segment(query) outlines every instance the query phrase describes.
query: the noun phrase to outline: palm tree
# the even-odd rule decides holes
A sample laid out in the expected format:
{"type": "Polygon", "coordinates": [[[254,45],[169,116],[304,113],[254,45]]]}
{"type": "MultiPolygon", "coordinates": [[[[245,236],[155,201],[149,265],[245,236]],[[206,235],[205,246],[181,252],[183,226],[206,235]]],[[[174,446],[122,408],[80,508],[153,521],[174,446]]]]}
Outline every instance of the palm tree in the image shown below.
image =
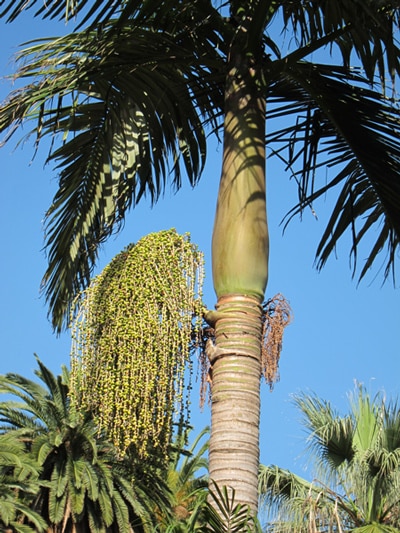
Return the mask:
{"type": "Polygon", "coordinates": [[[46,528],[46,523],[40,515],[29,507],[39,486],[38,480],[40,470],[38,465],[30,454],[26,453],[24,443],[14,434],[8,432],[0,434],[0,527],[2,531],[12,530],[21,533],[28,533],[36,531],[43,532],[46,528]]]}
{"type": "Polygon", "coordinates": [[[62,375],[56,377],[38,360],[39,369],[34,372],[44,385],[15,374],[0,375],[0,392],[16,398],[20,401],[7,399],[0,403],[0,417],[5,435],[20,439],[41,468],[36,493],[30,504],[33,514],[38,513],[47,521],[51,532],[105,531],[114,532],[150,531],[154,522],[152,512],[155,502],[161,506],[167,499],[165,486],[157,475],[156,468],[147,470],[136,463],[133,458],[119,460],[113,446],[103,435],[99,435],[97,428],[89,413],[80,413],[73,410],[69,400],[69,373],[64,367],[62,375]]]}
{"type": "Polygon", "coordinates": [[[276,466],[261,466],[259,479],[261,499],[272,517],[276,513],[275,519],[271,521],[269,529],[275,532],[295,531],[302,532],[348,531],[364,533],[400,531],[400,408],[396,402],[386,402],[383,393],[373,399],[361,386],[351,401],[351,410],[348,415],[340,416],[329,403],[313,395],[303,395],[296,397],[295,401],[304,418],[304,424],[307,431],[310,455],[316,466],[315,478],[311,482],[276,466]]]}
{"type": "MultiPolygon", "coordinates": [[[[215,330],[215,344],[209,343],[208,352],[212,369],[212,413],[209,464],[211,480],[234,489],[238,501],[257,509],[257,481],[259,457],[259,399],[263,301],[268,275],[268,240],[265,168],[266,149],[284,161],[299,184],[299,203],[288,216],[293,216],[330,190],[338,191],[338,198],[316,253],[321,268],[344,232],[349,228],[353,241],[351,252],[356,261],[358,246],[367,233],[376,237],[360,273],[361,278],[386,249],[385,277],[394,271],[400,233],[399,114],[396,101],[381,90],[390,76],[393,80],[399,73],[399,48],[395,37],[400,11],[398,3],[385,0],[324,1],[318,0],[220,0],[135,0],[117,1],[54,0],[38,7],[37,15],[47,17],[80,17],[78,30],[65,37],[33,43],[18,55],[23,61],[16,77],[27,79],[27,85],[13,92],[0,108],[0,130],[11,136],[20,123],[34,118],[37,143],[48,134],[52,139],[48,160],[56,164],[59,174],[59,189],[48,212],[46,230],[49,264],[43,283],[55,329],[59,331],[68,319],[74,296],[89,283],[99,245],[120,226],[128,210],[146,196],[156,202],[168,178],[176,189],[181,186],[183,169],[193,186],[199,181],[206,157],[207,133],[223,134],[222,170],[212,242],[212,267],[217,306],[205,316],[215,330]],[[321,165],[336,169],[322,185],[316,182],[321,165]],[[311,61],[320,51],[332,57],[328,65],[311,61]],[[292,36],[285,47],[279,46],[282,31],[292,36]],[[265,136],[265,118],[270,125],[265,136]],[[368,230],[378,227],[376,235],[368,230]]],[[[3,1],[3,15],[10,21],[38,2],[3,1]]]]}

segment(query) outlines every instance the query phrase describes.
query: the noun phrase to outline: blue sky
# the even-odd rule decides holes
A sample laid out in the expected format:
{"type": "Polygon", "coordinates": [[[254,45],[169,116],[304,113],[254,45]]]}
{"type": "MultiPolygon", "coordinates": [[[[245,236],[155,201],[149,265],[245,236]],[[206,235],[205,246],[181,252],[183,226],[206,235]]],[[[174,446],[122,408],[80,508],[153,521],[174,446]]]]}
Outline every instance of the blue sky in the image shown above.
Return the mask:
{"type": "MultiPolygon", "coordinates": [[[[306,211],[302,222],[294,220],[283,236],[280,222],[287,211],[296,201],[296,188],[279,164],[270,159],[267,166],[268,178],[268,208],[271,237],[269,282],[266,298],[280,292],[289,300],[294,314],[293,322],[286,330],[280,368],[280,381],[271,393],[265,384],[262,389],[261,461],[296,470],[297,474],[307,475],[305,459],[302,455],[304,438],[298,415],[291,402],[291,395],[301,391],[313,391],[334,404],[343,412],[347,407],[347,396],[354,388],[355,382],[361,382],[372,394],[383,390],[389,398],[398,394],[400,370],[400,317],[399,292],[390,281],[382,286],[382,277],[377,267],[359,286],[351,277],[349,262],[349,235],[338,246],[336,258],[332,257],[322,272],[318,273],[313,266],[315,250],[329,214],[330,198],[315,205],[318,220],[306,211]]],[[[35,367],[34,352],[57,374],[62,364],[69,364],[70,335],[55,336],[48,321],[45,303],[39,294],[40,281],[46,267],[46,260],[43,251],[42,219],[56,189],[57,177],[50,167],[44,167],[46,149],[41,149],[32,163],[33,148],[31,142],[15,149],[15,140],[0,149],[1,199],[0,219],[2,260],[0,264],[0,332],[1,340],[0,373],[15,372],[31,378],[35,367]]],[[[210,147],[208,163],[200,185],[194,190],[187,186],[175,195],[169,190],[155,207],[144,204],[129,214],[123,231],[105,245],[100,255],[99,270],[129,243],[134,242],[149,232],[175,227],[179,232],[189,232],[206,256],[205,300],[208,306],[214,306],[215,298],[212,287],[210,254],[211,236],[221,161],[221,147],[214,145],[210,147]]],[[[43,22],[28,15],[8,26],[0,19],[0,77],[12,73],[14,68],[11,58],[20,43],[35,37],[61,34],[65,31],[64,24],[43,22]]],[[[208,408],[202,414],[198,408],[197,390],[195,386],[193,393],[193,424],[200,431],[209,421],[208,408]]],[[[12,87],[8,81],[0,78],[0,99],[4,98],[12,87]]]]}

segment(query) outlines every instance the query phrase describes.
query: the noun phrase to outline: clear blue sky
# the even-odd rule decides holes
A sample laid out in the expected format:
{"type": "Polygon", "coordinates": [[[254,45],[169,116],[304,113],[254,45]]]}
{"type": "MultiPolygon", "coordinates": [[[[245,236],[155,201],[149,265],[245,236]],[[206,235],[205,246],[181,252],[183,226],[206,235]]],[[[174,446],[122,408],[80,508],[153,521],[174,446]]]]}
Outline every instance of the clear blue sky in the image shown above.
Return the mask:
{"type": "MultiPolygon", "coordinates": [[[[262,390],[261,459],[264,463],[274,463],[304,475],[304,437],[297,413],[291,403],[291,395],[300,391],[313,391],[343,410],[347,405],[347,394],[353,390],[356,381],[364,384],[371,393],[384,390],[388,397],[399,393],[400,361],[400,317],[399,292],[390,282],[382,286],[382,278],[377,269],[358,286],[351,278],[348,237],[338,246],[337,259],[333,256],[320,274],[313,267],[315,249],[329,213],[330,198],[315,205],[318,221],[310,213],[306,213],[302,222],[294,220],[283,237],[280,222],[285,213],[296,201],[296,188],[282,168],[270,159],[268,163],[268,206],[271,237],[270,276],[267,298],[281,291],[290,302],[294,313],[294,321],[286,331],[280,369],[281,379],[271,394],[265,384],[262,390]]],[[[43,362],[57,374],[62,364],[69,365],[69,335],[54,336],[49,324],[44,300],[39,295],[39,285],[46,266],[41,222],[56,188],[56,175],[44,163],[46,152],[43,148],[31,164],[33,151],[31,142],[14,150],[15,141],[0,149],[1,197],[0,222],[2,259],[0,263],[0,336],[1,340],[0,373],[15,372],[31,377],[36,364],[32,353],[37,353],[43,362]]],[[[105,245],[99,263],[99,270],[120,250],[149,232],[174,227],[180,232],[189,231],[206,256],[206,276],[205,299],[210,308],[215,302],[211,277],[210,252],[211,235],[221,160],[221,147],[210,147],[208,164],[199,187],[192,191],[188,186],[175,195],[167,189],[163,199],[152,210],[146,203],[128,216],[123,232],[105,245]]],[[[64,24],[43,22],[28,15],[9,25],[0,20],[0,76],[10,74],[14,69],[12,57],[20,43],[35,37],[61,34],[65,29],[64,24]]],[[[195,386],[193,394],[193,424],[199,430],[209,422],[208,408],[199,413],[195,386]]],[[[11,88],[10,83],[0,79],[0,99],[4,98],[11,88]]]]}

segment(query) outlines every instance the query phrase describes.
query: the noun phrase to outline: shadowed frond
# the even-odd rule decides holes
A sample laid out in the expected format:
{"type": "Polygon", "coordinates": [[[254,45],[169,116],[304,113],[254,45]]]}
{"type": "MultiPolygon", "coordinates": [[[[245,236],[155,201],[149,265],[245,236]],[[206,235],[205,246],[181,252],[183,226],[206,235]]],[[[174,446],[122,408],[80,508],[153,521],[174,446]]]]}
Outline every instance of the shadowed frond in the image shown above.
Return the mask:
{"type": "Polygon", "coordinates": [[[384,86],[388,77],[393,83],[395,77],[400,71],[400,51],[397,36],[400,19],[399,2],[387,0],[335,0],[335,2],[322,2],[318,0],[312,0],[305,2],[300,1],[288,2],[282,2],[282,14],[286,30],[293,31],[298,48],[307,47],[312,48],[314,42],[322,38],[330,37],[331,50],[338,49],[344,64],[347,68],[354,60],[354,54],[361,64],[369,81],[373,82],[377,73],[384,86]]]}
{"type": "MultiPolygon", "coordinates": [[[[48,251],[49,267],[42,281],[55,328],[59,330],[75,295],[88,284],[99,246],[109,235],[118,230],[127,210],[148,195],[153,203],[162,193],[168,177],[175,189],[180,189],[183,169],[192,185],[196,184],[203,168],[206,150],[206,141],[203,120],[215,121],[218,112],[218,91],[214,75],[208,67],[194,68],[192,54],[167,35],[143,28],[127,29],[112,33],[112,24],[109,32],[77,34],[31,46],[21,53],[26,62],[19,71],[19,78],[40,76],[40,80],[12,93],[0,110],[0,131],[8,131],[11,136],[15,127],[27,118],[36,120],[36,144],[45,136],[62,136],[62,143],[49,154],[48,160],[56,162],[59,175],[59,189],[46,216],[46,244],[48,251]]],[[[219,55],[215,52],[210,63],[217,62],[219,55]]]]}
{"type": "MultiPolygon", "coordinates": [[[[86,0],[52,0],[45,2],[34,0],[29,1],[21,0],[16,2],[8,0],[0,0],[0,17],[6,17],[7,22],[12,22],[26,10],[36,8],[34,16],[45,18],[58,19],[65,19],[66,21],[79,15],[83,17],[82,24],[91,19],[93,24],[117,15],[125,8],[128,13],[133,14],[137,13],[145,2],[138,0],[131,0],[127,2],[116,2],[113,0],[97,0],[91,3],[86,0]]],[[[157,4],[166,4],[164,1],[157,4]]],[[[156,2],[152,2],[154,7],[156,2]]]]}
{"type": "Polygon", "coordinates": [[[397,213],[400,200],[400,179],[398,173],[400,158],[400,147],[398,143],[400,132],[400,111],[397,103],[365,85],[366,80],[356,71],[349,72],[341,67],[326,65],[309,64],[305,62],[291,65],[271,88],[271,96],[275,104],[270,113],[272,118],[288,117],[292,113],[296,115],[296,120],[289,125],[271,134],[268,140],[275,145],[274,152],[285,161],[299,184],[299,204],[286,216],[286,223],[331,189],[338,191],[338,198],[317,249],[318,268],[322,268],[334,250],[339,239],[349,229],[352,236],[352,252],[355,273],[360,245],[366,235],[374,239],[360,274],[360,280],[380,256],[380,252],[386,252],[385,277],[394,272],[396,257],[400,242],[400,218],[397,213]],[[336,174],[320,187],[317,182],[322,167],[339,168],[336,174]]]}

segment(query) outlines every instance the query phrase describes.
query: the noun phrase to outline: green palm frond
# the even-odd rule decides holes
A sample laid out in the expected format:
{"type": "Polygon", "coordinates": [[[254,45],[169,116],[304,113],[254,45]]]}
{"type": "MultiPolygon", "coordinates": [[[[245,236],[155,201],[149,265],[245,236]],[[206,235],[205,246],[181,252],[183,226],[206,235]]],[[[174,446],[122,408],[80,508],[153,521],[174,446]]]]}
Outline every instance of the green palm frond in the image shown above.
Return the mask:
{"type": "Polygon", "coordinates": [[[260,506],[267,512],[269,530],[282,533],[293,531],[308,533],[314,525],[330,521],[332,526],[342,524],[342,513],[343,501],[326,486],[317,481],[310,482],[286,470],[273,465],[267,466],[261,465],[259,475],[260,506]]]}
{"type": "MultiPolygon", "coordinates": [[[[195,476],[202,468],[206,473],[208,466],[208,462],[205,456],[209,448],[208,436],[210,431],[209,427],[206,427],[196,436],[191,445],[187,450],[182,447],[180,450],[181,452],[178,456],[177,462],[173,465],[176,470],[178,470],[179,476],[178,482],[180,486],[197,481],[200,483],[205,481],[205,487],[207,483],[204,478],[195,478],[195,476]],[[181,463],[179,466],[179,456],[180,455],[181,463]],[[206,436],[206,439],[203,443],[201,442],[206,436]]],[[[182,435],[182,438],[187,438],[188,434],[186,435],[182,435]]]]}
{"type": "Polygon", "coordinates": [[[259,474],[259,484],[258,489],[260,496],[260,507],[266,510],[268,518],[272,518],[281,515],[285,515],[288,522],[292,525],[303,521],[304,517],[304,502],[314,494],[314,496],[318,494],[318,489],[310,483],[287,470],[282,469],[277,466],[273,465],[268,466],[260,465],[259,474]]]}
{"type": "Polygon", "coordinates": [[[271,502],[276,498],[289,500],[301,494],[306,494],[313,490],[311,483],[287,470],[279,468],[278,466],[272,465],[268,466],[260,465],[259,476],[259,492],[262,498],[269,492],[271,496],[268,501],[271,502]]]}
{"type": "Polygon", "coordinates": [[[354,426],[354,422],[351,417],[341,417],[332,407],[329,402],[322,401],[318,397],[310,395],[299,395],[294,398],[295,405],[300,409],[303,416],[303,424],[309,433],[308,442],[308,449],[310,453],[317,461],[318,470],[327,471],[334,475],[343,463],[351,461],[354,455],[353,442],[354,426]]]}
{"type": "Polygon", "coordinates": [[[207,474],[208,464],[207,458],[209,427],[204,428],[193,440],[189,445],[187,445],[192,428],[188,427],[185,431],[178,432],[169,452],[169,460],[166,472],[164,473],[168,490],[168,501],[159,503],[154,514],[157,519],[157,528],[160,532],[169,533],[176,533],[196,530],[201,522],[201,514],[207,495],[208,478],[207,474]]]}
{"type": "Polygon", "coordinates": [[[130,533],[130,524],[128,507],[124,501],[120,496],[115,490],[113,500],[113,510],[119,529],[120,533],[130,533]]]}
{"type": "MultiPolygon", "coordinates": [[[[101,514],[104,518],[104,522],[109,523],[110,519],[113,514],[113,503],[110,497],[110,493],[112,495],[113,487],[110,492],[102,490],[99,492],[98,503],[99,509],[100,507],[101,514]]],[[[98,509],[96,504],[95,511],[98,514],[98,509]]]]}
{"type": "Polygon", "coordinates": [[[271,118],[277,118],[295,113],[297,119],[294,123],[271,134],[269,140],[275,145],[274,152],[286,162],[299,184],[299,204],[287,214],[286,223],[330,190],[339,190],[337,201],[317,249],[318,268],[322,268],[334,250],[337,242],[346,230],[350,230],[353,239],[351,251],[356,269],[359,245],[366,235],[375,239],[360,273],[360,280],[383,251],[387,251],[385,277],[394,272],[395,261],[400,242],[400,220],[398,216],[398,207],[400,200],[400,181],[396,172],[400,158],[400,148],[397,141],[400,133],[400,112],[398,106],[379,92],[366,87],[366,80],[359,73],[337,66],[310,64],[302,62],[290,66],[271,88],[271,96],[277,106],[271,110],[271,118]],[[338,173],[321,186],[317,185],[318,172],[323,166],[331,169],[337,167],[338,173]],[[378,236],[372,230],[379,227],[378,236]]]}
{"type": "Polygon", "coordinates": [[[400,448],[394,444],[399,442],[397,437],[393,438],[393,431],[398,428],[400,414],[396,402],[386,403],[381,393],[372,398],[359,386],[350,400],[350,414],[341,416],[326,402],[314,395],[303,394],[295,397],[295,403],[303,415],[303,422],[308,434],[310,456],[317,467],[315,479],[310,483],[291,472],[275,466],[260,467],[259,486],[261,504],[269,513],[271,531],[279,532],[300,531],[309,532],[311,526],[323,530],[362,531],[400,530],[400,477],[399,472],[400,448]],[[393,445],[388,450],[386,443],[393,445]]]}
{"type": "Polygon", "coordinates": [[[311,0],[306,3],[300,2],[282,2],[282,12],[285,28],[293,32],[299,48],[306,46],[312,47],[313,42],[325,36],[331,36],[331,46],[338,49],[342,57],[344,66],[349,66],[351,56],[356,55],[360,62],[369,81],[373,82],[377,73],[383,85],[387,76],[393,81],[395,76],[400,73],[399,51],[399,43],[395,36],[399,27],[400,13],[397,4],[386,0],[355,0],[351,2],[344,0],[337,0],[333,2],[321,2],[317,0],[311,0]]]}
{"type": "Polygon", "coordinates": [[[47,530],[47,524],[44,519],[27,505],[21,502],[15,500],[15,495],[13,499],[7,500],[3,499],[0,502],[0,526],[5,531],[10,529],[18,533],[40,533],[47,530]],[[26,523],[22,523],[23,519],[26,523]]]}
{"type": "Polygon", "coordinates": [[[253,533],[261,531],[260,525],[247,506],[235,502],[235,491],[229,491],[226,487],[220,488],[214,484],[214,490],[210,490],[209,494],[212,499],[212,503],[208,502],[203,509],[203,526],[198,530],[204,533],[253,533]]]}
{"type": "MultiPolygon", "coordinates": [[[[100,35],[96,32],[75,33],[63,38],[32,45],[19,55],[25,62],[17,75],[22,78],[36,77],[40,80],[12,93],[0,111],[0,131],[8,130],[11,135],[18,124],[27,119],[36,120],[37,144],[45,136],[62,136],[62,145],[50,152],[48,160],[56,162],[59,175],[59,189],[46,216],[46,237],[49,265],[43,281],[55,327],[59,329],[71,306],[71,298],[88,284],[99,246],[109,235],[118,230],[127,211],[147,195],[154,203],[163,191],[167,176],[176,190],[181,187],[183,170],[193,186],[197,183],[205,162],[206,144],[203,120],[214,120],[218,114],[220,96],[212,71],[219,60],[218,52],[213,52],[209,67],[193,61],[192,52],[182,46],[181,41],[189,41],[183,36],[175,37],[147,28],[127,27],[115,32],[111,23],[100,35]]],[[[204,41],[208,52],[214,43],[204,41]]]]}
{"type": "Polygon", "coordinates": [[[376,405],[370,397],[362,394],[362,390],[360,390],[356,397],[352,398],[352,409],[355,422],[355,426],[353,438],[353,446],[358,454],[362,456],[369,450],[375,450],[378,445],[381,430],[380,413],[380,406],[376,405]]]}
{"type": "MultiPolygon", "coordinates": [[[[20,434],[12,432],[8,432],[0,435],[0,472],[1,476],[7,476],[9,469],[13,469],[13,474],[11,479],[16,488],[17,484],[26,482],[25,489],[29,488],[29,479],[32,483],[32,493],[37,487],[36,483],[40,471],[40,467],[30,454],[24,453],[26,449],[24,441],[20,438],[20,434]]],[[[0,490],[5,489],[2,483],[0,490]]]]}

